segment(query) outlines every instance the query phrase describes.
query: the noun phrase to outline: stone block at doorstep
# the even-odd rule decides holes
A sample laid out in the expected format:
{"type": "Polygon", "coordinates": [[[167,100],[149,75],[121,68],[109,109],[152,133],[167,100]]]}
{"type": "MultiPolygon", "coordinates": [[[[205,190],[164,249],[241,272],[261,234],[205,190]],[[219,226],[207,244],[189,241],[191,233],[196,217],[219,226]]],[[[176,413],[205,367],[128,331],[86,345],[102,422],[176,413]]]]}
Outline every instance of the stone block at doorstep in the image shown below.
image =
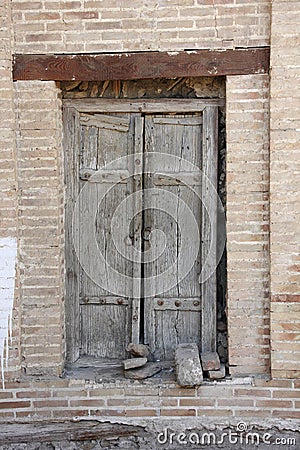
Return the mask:
{"type": "Polygon", "coordinates": [[[176,376],[178,384],[183,387],[188,387],[199,386],[203,381],[203,373],[200,361],[198,345],[194,343],[184,343],[178,345],[175,351],[175,364],[176,376]]]}

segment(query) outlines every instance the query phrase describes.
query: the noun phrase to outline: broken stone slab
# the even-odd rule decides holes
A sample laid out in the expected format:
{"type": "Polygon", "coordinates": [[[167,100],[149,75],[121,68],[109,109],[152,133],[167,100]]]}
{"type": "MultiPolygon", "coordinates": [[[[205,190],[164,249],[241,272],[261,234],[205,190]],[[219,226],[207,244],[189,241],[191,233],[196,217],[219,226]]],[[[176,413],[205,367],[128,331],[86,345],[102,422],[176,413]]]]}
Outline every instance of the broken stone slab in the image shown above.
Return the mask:
{"type": "Polygon", "coordinates": [[[223,364],[221,364],[221,366],[219,370],[214,370],[208,371],[208,378],[212,380],[221,379],[225,377],[226,373],[225,365],[223,364]]]}
{"type": "Polygon", "coordinates": [[[145,357],[141,357],[137,358],[133,358],[129,359],[123,361],[123,366],[124,370],[127,370],[136,368],[144,366],[147,362],[147,358],[145,357]]]}
{"type": "Polygon", "coordinates": [[[219,370],[220,368],[220,360],[218,355],[217,352],[205,352],[201,353],[201,360],[203,372],[204,371],[219,370]]]}
{"type": "Polygon", "coordinates": [[[147,346],[143,344],[136,344],[130,343],[125,350],[134,356],[137,357],[146,357],[148,356],[150,352],[148,346],[147,346]]]}
{"type": "Polygon", "coordinates": [[[143,367],[138,369],[126,370],[124,373],[125,377],[128,378],[136,380],[140,380],[151,377],[156,374],[160,372],[162,369],[161,365],[156,363],[148,363],[143,367]]]}
{"type": "Polygon", "coordinates": [[[184,344],[179,344],[175,351],[175,365],[177,381],[180,386],[187,387],[199,386],[203,381],[203,373],[200,361],[198,345],[194,343],[186,343],[184,344]]]}

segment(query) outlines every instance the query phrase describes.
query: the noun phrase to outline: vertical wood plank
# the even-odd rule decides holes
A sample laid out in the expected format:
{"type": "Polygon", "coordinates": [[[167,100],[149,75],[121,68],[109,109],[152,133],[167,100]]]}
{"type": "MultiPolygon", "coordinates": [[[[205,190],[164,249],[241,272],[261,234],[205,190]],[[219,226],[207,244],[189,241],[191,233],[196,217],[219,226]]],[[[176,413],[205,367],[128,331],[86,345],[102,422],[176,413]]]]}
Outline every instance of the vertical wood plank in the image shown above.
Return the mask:
{"type": "Polygon", "coordinates": [[[217,191],[218,155],[218,108],[215,106],[207,106],[203,112],[203,157],[202,170],[205,176],[203,176],[202,195],[203,204],[202,211],[202,241],[201,264],[202,268],[206,264],[205,271],[212,274],[205,282],[201,284],[202,300],[202,336],[201,340],[202,344],[202,352],[207,351],[216,351],[216,264],[217,222],[217,199],[216,195],[211,195],[211,184],[217,191]],[[206,260],[211,244],[212,257],[209,262],[206,260]]]}
{"type": "Polygon", "coordinates": [[[72,108],[64,108],[63,113],[63,147],[65,151],[65,176],[66,198],[65,221],[65,246],[66,250],[65,255],[66,280],[65,293],[66,338],[66,358],[67,362],[71,363],[77,360],[79,356],[80,332],[79,288],[79,263],[75,251],[73,243],[72,222],[74,205],[77,199],[79,192],[79,183],[78,176],[79,172],[80,144],[80,130],[79,115],[76,109],[72,108]]]}
{"type": "Polygon", "coordinates": [[[132,317],[131,340],[134,344],[138,344],[140,337],[141,310],[140,306],[141,302],[142,257],[141,253],[142,249],[141,241],[142,221],[142,213],[137,213],[142,210],[143,203],[142,182],[142,171],[143,159],[141,156],[143,152],[143,146],[144,118],[136,114],[133,115],[134,125],[134,156],[132,161],[133,167],[132,174],[133,172],[134,213],[135,215],[133,223],[133,245],[136,250],[140,252],[140,257],[135,266],[136,269],[133,274],[133,289],[132,312],[132,317]]]}

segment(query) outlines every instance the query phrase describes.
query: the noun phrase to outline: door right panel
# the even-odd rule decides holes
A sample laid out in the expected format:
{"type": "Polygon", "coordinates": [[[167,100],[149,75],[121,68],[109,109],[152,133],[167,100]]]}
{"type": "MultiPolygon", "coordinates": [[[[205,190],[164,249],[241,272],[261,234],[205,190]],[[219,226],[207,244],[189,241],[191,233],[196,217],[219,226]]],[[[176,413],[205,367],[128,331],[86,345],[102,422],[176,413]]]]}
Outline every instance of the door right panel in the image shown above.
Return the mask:
{"type": "Polygon", "coordinates": [[[174,350],[179,343],[196,342],[200,347],[201,333],[201,291],[198,279],[201,267],[201,249],[199,237],[201,229],[201,181],[197,182],[197,175],[202,163],[202,115],[198,114],[148,115],[145,119],[145,164],[144,187],[144,254],[148,250],[160,255],[154,262],[147,262],[147,258],[144,259],[143,272],[145,280],[152,277],[154,295],[148,298],[145,292],[145,342],[149,344],[152,353],[155,359],[170,360],[174,359],[174,350]],[[170,158],[170,163],[163,174],[153,173],[147,165],[147,157],[152,152],[167,153],[177,158],[170,158]],[[182,278],[182,266],[191,264],[191,269],[186,276],[182,278]],[[195,178],[192,171],[187,172],[184,161],[194,164],[195,178]],[[199,234],[193,232],[192,221],[197,221],[199,234]],[[189,259],[189,251],[196,247],[197,251],[189,259]],[[160,275],[167,271],[172,266],[171,273],[165,277],[160,275]],[[151,234],[155,230],[161,231],[151,234]]]}

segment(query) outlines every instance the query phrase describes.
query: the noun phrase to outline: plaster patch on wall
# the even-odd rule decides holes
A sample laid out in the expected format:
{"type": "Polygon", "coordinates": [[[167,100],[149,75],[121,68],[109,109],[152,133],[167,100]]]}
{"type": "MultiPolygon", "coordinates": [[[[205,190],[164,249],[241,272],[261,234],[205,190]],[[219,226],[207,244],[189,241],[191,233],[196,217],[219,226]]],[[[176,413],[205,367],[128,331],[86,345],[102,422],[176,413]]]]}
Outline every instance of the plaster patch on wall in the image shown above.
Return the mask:
{"type": "Polygon", "coordinates": [[[0,354],[1,374],[2,384],[4,389],[4,359],[5,357],[7,367],[8,359],[8,340],[12,335],[12,314],[14,298],[15,276],[15,268],[17,253],[17,241],[13,238],[0,238],[0,354]]]}

